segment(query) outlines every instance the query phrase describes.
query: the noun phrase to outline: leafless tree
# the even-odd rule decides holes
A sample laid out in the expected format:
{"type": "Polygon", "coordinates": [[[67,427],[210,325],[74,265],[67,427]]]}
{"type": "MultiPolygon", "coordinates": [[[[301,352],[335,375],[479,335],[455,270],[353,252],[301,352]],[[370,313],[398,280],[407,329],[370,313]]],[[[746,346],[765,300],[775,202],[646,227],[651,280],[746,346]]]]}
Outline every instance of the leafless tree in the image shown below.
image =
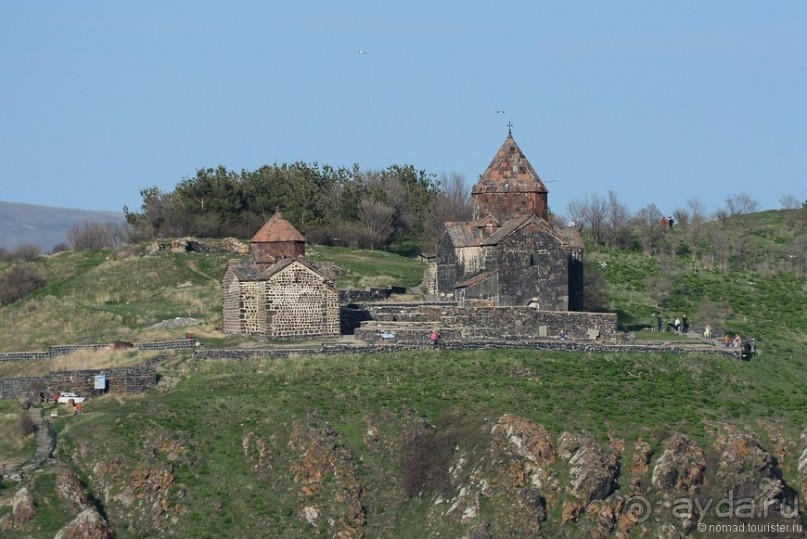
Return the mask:
{"type": "Polygon", "coordinates": [[[464,176],[453,172],[448,175],[444,174],[439,177],[440,189],[431,207],[431,236],[427,243],[435,244],[443,229],[444,223],[452,221],[463,222],[469,221],[472,217],[472,207],[469,189],[466,185],[464,176]]]}
{"type": "Polygon", "coordinates": [[[798,199],[795,195],[789,194],[780,197],[779,201],[783,209],[787,209],[791,210],[794,209],[798,209],[802,207],[804,203],[798,199]]]}
{"type": "Polygon", "coordinates": [[[118,224],[110,222],[106,222],[85,221],[83,222],[74,224],[69,230],[66,237],[75,250],[79,250],[109,248],[107,247],[115,247],[126,243],[128,236],[126,228],[123,224],[118,224]]]}
{"type": "Polygon", "coordinates": [[[617,194],[610,189],[608,193],[607,212],[605,237],[607,245],[623,248],[628,246],[630,239],[630,229],[631,215],[629,209],[623,203],[618,200],[617,194]]]}
{"type": "Polygon", "coordinates": [[[661,210],[653,203],[640,209],[633,218],[634,227],[639,237],[644,253],[648,255],[657,254],[664,231],[661,224],[662,215],[661,210]]]}
{"type": "Polygon", "coordinates": [[[371,239],[371,248],[375,248],[384,244],[393,232],[394,214],[395,213],[393,208],[381,202],[370,199],[363,199],[359,204],[360,221],[368,232],[371,239]]]}
{"type": "Polygon", "coordinates": [[[728,197],[727,197],[725,201],[727,211],[729,216],[739,215],[743,215],[759,211],[760,207],[760,203],[747,193],[739,193],[728,197]]]}
{"type": "Polygon", "coordinates": [[[600,194],[586,194],[581,198],[576,198],[571,200],[568,205],[568,213],[570,218],[577,225],[591,230],[592,238],[596,243],[605,243],[605,228],[607,223],[608,211],[608,203],[600,194]]]}

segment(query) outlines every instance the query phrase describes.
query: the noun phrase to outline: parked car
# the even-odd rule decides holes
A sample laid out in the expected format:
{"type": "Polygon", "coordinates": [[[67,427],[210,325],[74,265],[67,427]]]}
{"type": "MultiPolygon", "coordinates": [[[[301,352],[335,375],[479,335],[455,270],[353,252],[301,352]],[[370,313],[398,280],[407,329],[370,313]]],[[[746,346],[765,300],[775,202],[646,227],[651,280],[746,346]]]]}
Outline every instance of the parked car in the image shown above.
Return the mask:
{"type": "Polygon", "coordinates": [[[69,400],[73,400],[75,404],[79,403],[84,402],[85,398],[80,396],[75,393],[69,392],[61,393],[57,400],[58,404],[67,404],[69,400]]]}

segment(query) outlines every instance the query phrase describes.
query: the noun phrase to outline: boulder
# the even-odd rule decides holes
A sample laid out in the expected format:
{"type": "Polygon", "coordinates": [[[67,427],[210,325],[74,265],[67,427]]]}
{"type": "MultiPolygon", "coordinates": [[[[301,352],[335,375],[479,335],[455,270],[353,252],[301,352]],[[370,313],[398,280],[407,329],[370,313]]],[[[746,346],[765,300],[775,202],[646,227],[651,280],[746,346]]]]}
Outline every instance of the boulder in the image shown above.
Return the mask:
{"type": "Polygon", "coordinates": [[[26,487],[23,487],[17,491],[13,498],[12,505],[12,515],[14,523],[17,526],[27,523],[36,516],[36,510],[31,493],[29,491],[26,487]]]}
{"type": "Polygon", "coordinates": [[[89,539],[110,539],[114,536],[109,525],[102,515],[95,508],[90,507],[80,513],[69,523],[57,532],[54,539],[70,539],[74,538],[89,539]]]}
{"type": "Polygon", "coordinates": [[[665,442],[663,453],[654,466],[651,482],[654,488],[666,492],[674,489],[682,493],[694,495],[699,492],[703,484],[706,466],[703,450],[690,438],[681,434],[676,434],[665,442]]]}

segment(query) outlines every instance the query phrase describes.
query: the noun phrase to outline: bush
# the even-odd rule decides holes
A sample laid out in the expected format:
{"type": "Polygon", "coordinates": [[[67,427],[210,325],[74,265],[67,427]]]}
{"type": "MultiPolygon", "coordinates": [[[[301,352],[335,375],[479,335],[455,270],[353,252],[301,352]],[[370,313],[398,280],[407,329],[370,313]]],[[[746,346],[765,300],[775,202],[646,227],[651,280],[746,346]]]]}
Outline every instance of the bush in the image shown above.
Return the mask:
{"type": "Polygon", "coordinates": [[[0,305],[11,303],[20,299],[42,286],[46,282],[40,271],[34,266],[26,264],[15,264],[8,269],[4,275],[0,276],[0,305]]]}
{"type": "Polygon", "coordinates": [[[402,448],[401,465],[403,472],[403,487],[408,496],[415,497],[424,492],[434,492],[442,494],[447,494],[451,492],[451,480],[449,472],[456,442],[450,431],[443,429],[433,430],[429,429],[419,432],[405,440],[402,448]]]}
{"type": "Polygon", "coordinates": [[[55,254],[57,253],[70,251],[70,246],[63,242],[60,242],[53,247],[51,251],[51,254],[55,254]]]}
{"type": "Polygon", "coordinates": [[[29,262],[41,257],[41,250],[36,244],[21,244],[13,249],[11,253],[11,258],[15,260],[29,262]]]}
{"type": "Polygon", "coordinates": [[[99,249],[111,247],[116,247],[127,242],[129,238],[129,232],[126,225],[108,222],[103,223],[88,221],[74,224],[67,233],[67,238],[74,249],[79,250],[99,249]]]}
{"type": "Polygon", "coordinates": [[[36,432],[36,427],[31,419],[28,414],[22,414],[20,421],[20,433],[22,437],[27,437],[36,432]]]}

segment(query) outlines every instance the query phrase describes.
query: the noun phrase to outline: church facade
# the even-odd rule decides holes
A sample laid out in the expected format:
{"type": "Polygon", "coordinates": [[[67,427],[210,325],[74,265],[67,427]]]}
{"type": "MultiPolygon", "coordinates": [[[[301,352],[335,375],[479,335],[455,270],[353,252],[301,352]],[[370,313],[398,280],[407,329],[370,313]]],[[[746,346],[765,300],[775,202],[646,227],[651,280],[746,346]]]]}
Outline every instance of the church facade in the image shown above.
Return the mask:
{"type": "Polygon", "coordinates": [[[222,328],[225,333],[263,336],[276,339],[334,338],[340,335],[339,294],[330,281],[311,260],[305,257],[305,238],[279,212],[272,216],[251,240],[251,258],[231,260],[221,282],[223,311],[222,328]]]}
{"type": "Polygon", "coordinates": [[[506,139],[472,190],[473,220],[468,222],[447,222],[438,242],[433,271],[436,295],[443,299],[455,299],[460,306],[480,305],[503,306],[529,306],[544,310],[556,311],[583,310],[583,242],[577,229],[552,226],[549,218],[548,189],[516,143],[510,130],[506,139]]]}

